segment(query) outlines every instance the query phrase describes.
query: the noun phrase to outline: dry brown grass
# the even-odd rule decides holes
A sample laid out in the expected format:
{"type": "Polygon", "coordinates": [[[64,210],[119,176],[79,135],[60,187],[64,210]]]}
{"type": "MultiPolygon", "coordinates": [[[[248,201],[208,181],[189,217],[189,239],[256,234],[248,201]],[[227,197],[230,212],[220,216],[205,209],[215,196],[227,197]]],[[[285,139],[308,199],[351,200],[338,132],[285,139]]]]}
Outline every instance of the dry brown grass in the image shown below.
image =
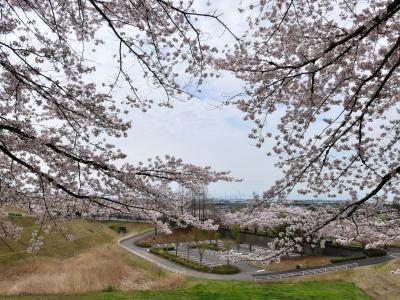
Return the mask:
{"type": "Polygon", "coordinates": [[[345,271],[341,271],[335,272],[292,279],[285,281],[293,283],[318,280],[319,281],[345,281],[354,283],[358,287],[366,292],[375,299],[380,300],[400,300],[400,276],[391,274],[390,271],[400,267],[400,258],[386,263],[377,265],[361,267],[345,271]]]}
{"type": "Polygon", "coordinates": [[[273,263],[267,264],[259,263],[255,266],[260,267],[266,270],[275,271],[283,271],[296,269],[296,267],[298,264],[301,268],[316,267],[324,265],[329,264],[332,257],[326,256],[308,256],[306,257],[295,257],[287,259],[282,259],[280,263],[273,263]]]}
{"type": "Polygon", "coordinates": [[[175,289],[184,285],[186,281],[186,277],[180,274],[170,274],[169,276],[163,279],[159,280],[152,281],[151,285],[150,285],[149,289],[154,290],[164,290],[175,289]]]}
{"type": "Polygon", "coordinates": [[[119,236],[114,231],[101,223],[82,220],[73,220],[71,221],[61,220],[56,221],[59,225],[65,227],[65,233],[74,235],[73,241],[67,241],[64,235],[53,227],[50,233],[43,235],[44,241],[43,245],[38,253],[30,254],[26,252],[32,236],[32,231],[40,228],[36,223],[36,219],[31,217],[18,217],[16,218],[8,218],[11,222],[24,228],[21,234],[21,239],[17,241],[10,240],[6,240],[7,244],[0,240],[0,274],[5,266],[34,257],[59,258],[65,258],[74,256],[96,246],[108,244],[119,236]]]}
{"type": "MultiPolygon", "coordinates": [[[[168,273],[148,263],[120,248],[116,242],[120,236],[108,227],[109,225],[124,226],[128,228],[128,234],[139,233],[151,227],[149,224],[114,222],[95,223],[82,220],[76,220],[67,223],[69,231],[73,233],[76,239],[72,242],[65,242],[62,236],[58,236],[56,232],[46,236],[45,244],[37,255],[28,255],[23,252],[17,256],[3,245],[0,249],[0,283],[0,296],[5,295],[36,294],[71,294],[98,291],[111,286],[115,289],[121,290],[156,289],[166,289],[178,287],[184,285],[185,277],[168,273]]],[[[27,229],[34,226],[34,219],[25,217],[14,220],[27,229]]],[[[30,237],[29,229],[22,237],[20,243],[14,243],[12,247],[26,249],[26,242],[30,237]]]]}
{"type": "Polygon", "coordinates": [[[102,246],[67,259],[51,258],[37,258],[30,261],[10,266],[0,271],[0,295],[39,294],[64,294],[83,293],[91,291],[101,290],[109,286],[121,290],[156,289],[176,288],[184,283],[184,277],[175,275],[167,276],[158,276],[141,268],[132,266],[132,262],[128,261],[124,256],[118,255],[113,246],[102,246]]]}

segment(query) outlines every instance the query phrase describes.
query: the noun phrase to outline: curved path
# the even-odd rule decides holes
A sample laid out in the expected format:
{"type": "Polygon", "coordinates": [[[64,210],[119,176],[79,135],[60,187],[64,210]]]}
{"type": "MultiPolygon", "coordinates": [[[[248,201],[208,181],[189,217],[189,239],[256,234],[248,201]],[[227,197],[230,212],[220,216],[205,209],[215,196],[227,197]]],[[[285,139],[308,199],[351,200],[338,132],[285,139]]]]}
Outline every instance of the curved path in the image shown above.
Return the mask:
{"type": "MultiPolygon", "coordinates": [[[[155,231],[151,229],[138,235],[121,238],[118,243],[121,247],[145,260],[150,262],[159,267],[172,272],[183,274],[189,276],[201,278],[223,280],[232,280],[253,281],[254,279],[253,273],[260,276],[267,275],[276,275],[294,272],[300,270],[294,270],[278,272],[259,272],[257,268],[249,266],[247,263],[243,262],[238,266],[241,270],[241,272],[237,274],[229,275],[206,273],[193,270],[148,252],[148,248],[139,247],[135,245],[137,241],[152,235],[155,231]]],[[[359,266],[363,266],[375,264],[387,261],[396,257],[400,257],[400,251],[388,251],[388,255],[383,257],[374,257],[356,261],[359,266]]],[[[327,267],[333,265],[328,265],[315,268],[300,269],[301,271],[305,271],[327,267]]],[[[351,261],[342,264],[348,264],[353,262],[351,261]]],[[[335,264],[336,266],[341,264],[335,264]]]]}
{"type": "Polygon", "coordinates": [[[231,275],[217,274],[201,272],[187,268],[181,265],[165,259],[159,256],[152,254],[148,252],[148,248],[144,248],[136,246],[135,242],[146,237],[151,236],[154,232],[154,230],[149,230],[145,232],[138,235],[133,236],[129,236],[121,239],[118,242],[119,245],[128,251],[166,270],[177,273],[183,274],[189,276],[201,278],[223,280],[254,280],[252,276],[253,273],[259,269],[250,266],[248,270],[242,270],[240,273],[231,275]]]}

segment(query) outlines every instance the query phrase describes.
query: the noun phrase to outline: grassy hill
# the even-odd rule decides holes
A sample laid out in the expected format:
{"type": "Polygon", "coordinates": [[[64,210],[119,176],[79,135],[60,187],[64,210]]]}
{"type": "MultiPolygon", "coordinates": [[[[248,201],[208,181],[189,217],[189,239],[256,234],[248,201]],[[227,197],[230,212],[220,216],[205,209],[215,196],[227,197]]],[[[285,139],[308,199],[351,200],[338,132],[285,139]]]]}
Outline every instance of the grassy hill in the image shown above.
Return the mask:
{"type": "MultiPolygon", "coordinates": [[[[96,222],[90,222],[82,220],[62,221],[58,221],[58,226],[63,227],[62,231],[56,230],[54,224],[49,234],[44,234],[43,246],[38,253],[33,255],[26,252],[32,235],[32,231],[39,230],[40,226],[35,223],[36,219],[32,217],[7,217],[11,222],[24,228],[21,234],[21,239],[17,241],[9,240],[0,240],[0,265],[9,264],[20,260],[31,259],[32,257],[65,258],[75,255],[86,249],[94,247],[103,244],[110,243],[117,236],[115,232],[108,227],[96,222]],[[73,240],[67,241],[64,234],[72,234],[73,240]]],[[[45,223],[51,223],[49,221],[45,223]]]]}
{"type": "MultiPolygon", "coordinates": [[[[12,223],[23,227],[20,240],[16,241],[10,240],[0,240],[0,266],[21,260],[30,259],[33,257],[41,257],[66,258],[80,253],[84,250],[109,243],[120,236],[112,229],[122,225],[128,229],[128,233],[133,234],[151,228],[151,225],[143,223],[134,223],[115,221],[104,221],[100,222],[81,220],[57,221],[57,226],[51,221],[45,222],[53,227],[49,234],[43,234],[44,240],[43,246],[38,253],[30,254],[26,251],[34,230],[40,230],[40,224],[36,224],[36,218],[23,216],[25,217],[6,217],[12,223]],[[71,234],[74,239],[71,241],[66,240],[65,234],[71,234]],[[57,228],[63,228],[59,231],[57,228]]],[[[6,219],[0,219],[1,222],[6,219]]]]}
{"type": "Polygon", "coordinates": [[[65,227],[66,232],[73,234],[74,241],[66,241],[62,233],[54,231],[45,236],[43,248],[36,254],[29,254],[25,251],[31,237],[32,230],[38,229],[35,219],[27,217],[11,217],[11,221],[25,228],[19,242],[12,241],[0,242],[0,298],[18,300],[58,299],[83,300],[99,300],[158,299],[162,300],[179,299],[325,299],[372,299],[350,282],[342,282],[342,279],[352,282],[344,272],[342,277],[327,278],[319,277],[313,278],[314,282],[279,284],[263,284],[192,279],[179,275],[166,272],[121,249],[115,242],[120,236],[116,231],[119,226],[125,226],[128,230],[128,234],[139,233],[151,227],[147,224],[110,221],[94,222],[81,220],[65,221],[59,224],[65,227]],[[325,279],[329,282],[319,282],[325,279]]]}
{"type": "Polygon", "coordinates": [[[151,288],[164,288],[180,286],[183,281],[181,277],[169,274],[149,264],[121,249],[115,242],[120,236],[113,228],[123,226],[128,229],[128,234],[138,233],[150,228],[150,224],[107,221],[103,222],[95,222],[82,220],[58,221],[58,226],[65,227],[62,232],[54,229],[48,234],[44,234],[44,244],[38,253],[30,254],[26,251],[33,230],[39,230],[34,217],[7,217],[10,221],[24,228],[19,241],[0,240],[0,295],[80,293],[103,289],[109,286],[123,290],[133,290],[151,288]],[[74,239],[70,241],[65,239],[65,233],[73,235],[74,239]]]}

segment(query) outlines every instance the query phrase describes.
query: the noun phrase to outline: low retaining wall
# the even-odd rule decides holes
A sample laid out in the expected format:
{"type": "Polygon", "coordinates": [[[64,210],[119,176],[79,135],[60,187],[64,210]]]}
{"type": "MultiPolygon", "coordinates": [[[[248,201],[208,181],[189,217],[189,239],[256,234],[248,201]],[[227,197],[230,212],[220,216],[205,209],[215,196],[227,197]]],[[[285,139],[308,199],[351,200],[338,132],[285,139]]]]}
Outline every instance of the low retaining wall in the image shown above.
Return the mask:
{"type": "MultiPolygon", "coordinates": [[[[363,253],[363,250],[360,248],[349,248],[333,246],[331,242],[327,241],[324,248],[318,248],[312,249],[309,245],[305,245],[303,249],[303,255],[317,255],[334,256],[345,257],[358,255],[363,253]]],[[[250,237],[253,239],[253,245],[260,246],[268,246],[266,245],[274,239],[265,235],[256,234],[251,232],[240,231],[240,243],[248,243],[250,237]]],[[[230,229],[224,227],[220,227],[218,231],[221,233],[222,238],[228,238],[233,239],[230,229]]]]}
{"type": "MultiPolygon", "coordinates": [[[[266,247],[265,246],[274,239],[269,237],[268,236],[256,234],[251,232],[247,232],[241,231],[240,234],[240,242],[243,243],[248,243],[249,239],[252,238],[253,240],[253,245],[262,246],[266,247]]],[[[221,227],[217,230],[221,233],[222,238],[228,238],[233,239],[233,237],[229,229],[221,227]]]]}

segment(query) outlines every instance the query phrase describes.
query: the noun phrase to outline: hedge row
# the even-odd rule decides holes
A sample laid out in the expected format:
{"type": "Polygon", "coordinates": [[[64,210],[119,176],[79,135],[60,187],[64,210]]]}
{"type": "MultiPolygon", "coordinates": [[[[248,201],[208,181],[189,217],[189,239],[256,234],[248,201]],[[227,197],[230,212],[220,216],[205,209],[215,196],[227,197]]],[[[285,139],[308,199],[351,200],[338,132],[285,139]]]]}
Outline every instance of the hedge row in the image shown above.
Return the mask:
{"type": "Polygon", "coordinates": [[[164,251],[171,251],[175,250],[175,247],[171,246],[166,247],[157,248],[155,249],[160,249],[164,251]]]}
{"type": "Polygon", "coordinates": [[[332,264],[333,263],[338,263],[350,261],[362,259],[364,259],[368,257],[364,254],[360,254],[360,255],[351,256],[347,257],[343,257],[333,258],[330,260],[332,264]]]}
{"type": "Polygon", "coordinates": [[[235,274],[241,272],[236,266],[230,265],[222,265],[213,267],[209,267],[197,262],[184,258],[168,252],[160,248],[151,248],[149,252],[158,255],[168,259],[176,263],[180,264],[198,271],[221,274],[235,274]]]}
{"type": "Polygon", "coordinates": [[[361,251],[363,250],[362,246],[348,245],[344,245],[333,243],[332,244],[328,246],[331,248],[339,248],[344,249],[357,251],[361,251]]]}
{"type": "Polygon", "coordinates": [[[218,265],[220,266],[215,266],[211,268],[211,273],[224,274],[236,274],[240,272],[240,271],[236,266],[232,265],[218,265]]]}
{"type": "Polygon", "coordinates": [[[151,244],[142,240],[138,240],[140,241],[136,241],[135,244],[137,246],[145,248],[150,248],[151,246],[151,244]]]}
{"type": "Polygon", "coordinates": [[[377,248],[368,248],[370,249],[365,249],[364,248],[363,253],[369,257],[372,257],[383,256],[387,255],[387,252],[385,250],[377,248]]]}
{"type": "Polygon", "coordinates": [[[14,212],[9,212],[8,215],[10,217],[22,217],[22,213],[14,212]]]}
{"type": "Polygon", "coordinates": [[[358,251],[362,252],[363,254],[369,257],[385,256],[387,253],[384,249],[374,248],[364,249],[360,246],[344,245],[337,244],[333,244],[329,246],[333,248],[339,248],[358,251]]]}
{"type": "Polygon", "coordinates": [[[212,244],[203,244],[195,245],[191,245],[190,248],[193,248],[198,249],[198,248],[202,249],[206,249],[216,251],[223,251],[224,249],[218,246],[218,245],[214,243],[212,244]]]}

